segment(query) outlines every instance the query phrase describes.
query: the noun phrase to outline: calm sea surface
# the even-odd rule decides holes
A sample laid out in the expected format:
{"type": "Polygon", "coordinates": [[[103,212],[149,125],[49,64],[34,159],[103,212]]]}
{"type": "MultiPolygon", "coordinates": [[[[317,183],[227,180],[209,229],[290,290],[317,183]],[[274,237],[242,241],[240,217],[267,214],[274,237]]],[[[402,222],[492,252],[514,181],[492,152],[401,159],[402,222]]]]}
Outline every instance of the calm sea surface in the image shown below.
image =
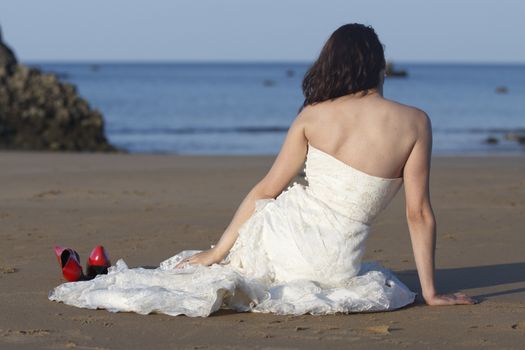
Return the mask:
{"type": "MultiPolygon", "coordinates": [[[[277,154],[288,128],[302,103],[301,80],[309,65],[301,63],[258,64],[254,63],[129,63],[69,64],[31,63],[45,70],[57,73],[65,80],[77,85],[80,94],[103,113],[106,121],[106,133],[112,143],[131,152],[195,154],[277,154]]],[[[505,134],[525,132],[525,65],[398,64],[397,68],[408,69],[409,78],[388,78],[385,84],[385,97],[422,108],[432,118],[434,134],[434,154],[525,154],[525,146],[505,139],[505,134]],[[488,144],[484,142],[489,136],[499,140],[498,144],[488,144]],[[507,88],[507,93],[497,93],[496,88],[502,86],[507,88]]]]}

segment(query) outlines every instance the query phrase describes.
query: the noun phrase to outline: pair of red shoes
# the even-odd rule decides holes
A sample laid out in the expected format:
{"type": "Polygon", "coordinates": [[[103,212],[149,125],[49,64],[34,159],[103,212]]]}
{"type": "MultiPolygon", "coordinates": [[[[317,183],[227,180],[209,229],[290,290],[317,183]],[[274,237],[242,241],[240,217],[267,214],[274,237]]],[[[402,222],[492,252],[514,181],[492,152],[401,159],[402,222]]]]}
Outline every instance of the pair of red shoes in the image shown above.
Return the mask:
{"type": "Polygon", "coordinates": [[[55,246],[54,249],[55,253],[65,279],[70,282],[92,279],[99,274],[107,274],[108,269],[111,265],[110,260],[103,246],[97,245],[92,251],[88,259],[86,275],[83,273],[78,253],[74,249],[55,246]]]}

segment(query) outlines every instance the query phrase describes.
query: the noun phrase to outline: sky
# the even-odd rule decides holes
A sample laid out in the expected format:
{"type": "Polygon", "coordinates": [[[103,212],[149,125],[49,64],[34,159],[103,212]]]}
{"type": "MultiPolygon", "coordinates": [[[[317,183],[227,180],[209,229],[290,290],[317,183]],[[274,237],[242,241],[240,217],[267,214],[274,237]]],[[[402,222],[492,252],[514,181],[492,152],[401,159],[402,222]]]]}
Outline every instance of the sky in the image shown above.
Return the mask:
{"type": "Polygon", "coordinates": [[[310,62],[314,60],[324,42],[335,29],[344,23],[357,22],[373,26],[385,46],[388,60],[407,62],[521,63],[525,63],[525,48],[523,36],[525,32],[525,0],[359,0],[148,0],[92,0],[88,1],[60,0],[0,0],[0,22],[4,39],[15,51],[21,61],[296,61],[310,62]]]}

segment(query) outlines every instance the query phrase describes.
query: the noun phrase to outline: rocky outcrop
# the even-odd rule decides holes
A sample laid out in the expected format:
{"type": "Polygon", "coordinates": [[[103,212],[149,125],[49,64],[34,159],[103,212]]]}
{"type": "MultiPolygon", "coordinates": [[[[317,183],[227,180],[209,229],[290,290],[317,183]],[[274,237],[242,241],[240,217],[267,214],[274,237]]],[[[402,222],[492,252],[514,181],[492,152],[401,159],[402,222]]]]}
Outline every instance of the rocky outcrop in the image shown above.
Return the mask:
{"type": "Polygon", "coordinates": [[[17,60],[15,55],[13,51],[6,45],[3,42],[2,32],[0,27],[0,76],[10,74],[13,72],[17,64],[17,60]]]}
{"type": "Polygon", "coordinates": [[[104,121],[100,112],[90,107],[87,101],[79,96],[74,85],[59,81],[55,74],[45,73],[35,68],[30,68],[18,63],[16,57],[11,49],[3,43],[0,31],[0,149],[39,150],[70,151],[115,151],[116,149],[109,143],[104,134],[104,121]]]}
{"type": "Polygon", "coordinates": [[[408,72],[406,70],[402,69],[397,69],[392,62],[387,62],[386,64],[385,73],[387,77],[406,77],[408,76],[408,72]]]}

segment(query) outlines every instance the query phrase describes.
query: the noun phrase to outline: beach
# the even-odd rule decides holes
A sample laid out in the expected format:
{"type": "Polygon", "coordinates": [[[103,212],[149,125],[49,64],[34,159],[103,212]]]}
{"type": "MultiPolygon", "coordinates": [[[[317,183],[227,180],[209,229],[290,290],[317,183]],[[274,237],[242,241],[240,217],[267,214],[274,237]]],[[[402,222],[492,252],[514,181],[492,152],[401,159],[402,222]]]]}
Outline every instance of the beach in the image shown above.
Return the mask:
{"type": "MultiPolygon", "coordinates": [[[[429,307],[420,300],[398,311],[325,316],[307,315],[296,317],[221,311],[207,318],[174,317],[80,309],[48,301],[48,292],[63,281],[52,247],[56,244],[77,249],[84,265],[90,250],[97,244],[105,245],[114,264],[120,257],[131,267],[156,267],[159,263],[182,250],[207,248],[219,238],[245,194],[266,172],[274,161],[272,156],[204,156],[23,152],[0,152],[0,238],[2,242],[0,261],[0,348],[35,349],[39,348],[118,349],[319,349],[376,349],[388,347],[414,349],[516,349],[524,345],[525,329],[525,158],[517,156],[482,157],[433,157],[431,189],[438,230],[436,257],[438,287],[444,292],[461,290],[481,300],[480,304],[469,306],[429,307]]],[[[404,195],[401,191],[373,227],[364,261],[374,260],[393,270],[413,291],[420,292],[404,212],[404,195]]]]}

